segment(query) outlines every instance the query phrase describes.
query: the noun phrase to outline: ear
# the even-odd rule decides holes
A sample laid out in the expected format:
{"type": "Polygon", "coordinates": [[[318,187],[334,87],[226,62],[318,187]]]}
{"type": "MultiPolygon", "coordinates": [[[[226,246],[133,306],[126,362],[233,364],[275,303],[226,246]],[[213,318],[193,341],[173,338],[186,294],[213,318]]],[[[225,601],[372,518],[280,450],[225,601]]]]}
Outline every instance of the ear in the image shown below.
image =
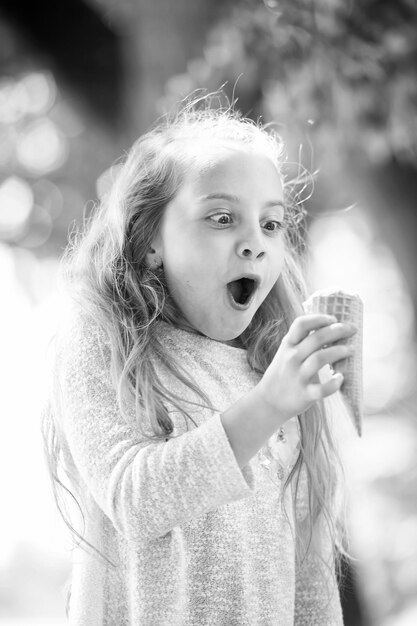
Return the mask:
{"type": "Polygon", "coordinates": [[[145,257],[147,267],[154,270],[159,268],[162,267],[162,259],[160,254],[154,247],[150,247],[145,257]]]}

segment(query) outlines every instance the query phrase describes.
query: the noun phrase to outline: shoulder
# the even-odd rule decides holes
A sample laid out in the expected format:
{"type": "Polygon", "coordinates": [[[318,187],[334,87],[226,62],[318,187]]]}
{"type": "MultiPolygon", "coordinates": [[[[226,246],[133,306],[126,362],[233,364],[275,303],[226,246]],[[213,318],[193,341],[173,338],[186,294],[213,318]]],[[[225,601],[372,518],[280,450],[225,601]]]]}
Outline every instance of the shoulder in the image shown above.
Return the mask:
{"type": "Polygon", "coordinates": [[[57,359],[62,363],[67,363],[80,364],[80,361],[87,363],[97,362],[98,358],[102,363],[108,359],[110,342],[107,333],[94,315],[72,300],[66,298],[62,304],[59,321],[55,337],[55,350],[57,359]]]}

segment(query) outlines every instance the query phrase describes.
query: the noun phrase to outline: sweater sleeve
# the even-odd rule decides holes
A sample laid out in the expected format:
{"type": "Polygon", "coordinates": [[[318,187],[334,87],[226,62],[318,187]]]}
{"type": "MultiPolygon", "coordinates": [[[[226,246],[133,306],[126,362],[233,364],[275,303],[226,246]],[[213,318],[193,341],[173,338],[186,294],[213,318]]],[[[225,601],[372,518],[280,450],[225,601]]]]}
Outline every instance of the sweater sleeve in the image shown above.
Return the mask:
{"type": "Polygon", "coordinates": [[[61,428],[73,460],[84,483],[98,505],[110,519],[117,530],[128,540],[136,542],[153,539],[167,534],[171,529],[232,501],[251,496],[254,491],[254,476],[249,465],[241,470],[237,462],[218,414],[211,416],[200,426],[168,441],[156,442],[142,441],[132,424],[128,424],[119,411],[115,391],[110,378],[110,352],[101,339],[102,332],[92,323],[79,320],[67,333],[59,351],[57,370],[63,396],[63,410],[61,428]]]}

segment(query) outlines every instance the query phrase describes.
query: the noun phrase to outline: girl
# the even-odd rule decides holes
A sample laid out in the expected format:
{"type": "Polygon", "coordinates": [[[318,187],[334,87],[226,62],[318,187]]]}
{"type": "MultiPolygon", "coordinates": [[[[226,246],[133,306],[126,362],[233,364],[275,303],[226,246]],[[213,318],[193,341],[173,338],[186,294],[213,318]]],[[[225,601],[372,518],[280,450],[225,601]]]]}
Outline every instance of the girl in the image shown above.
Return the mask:
{"type": "Polygon", "coordinates": [[[43,432],[58,505],[62,509],[57,485],[74,494],[86,521],[74,554],[69,617],[70,625],[211,626],[334,626],[343,624],[335,570],[343,550],[343,508],[339,502],[341,470],[331,418],[340,419],[345,410],[340,395],[341,375],[323,377],[324,366],[347,358],[347,347],[333,342],[349,337],[356,330],[325,315],[304,315],[301,303],[307,297],[296,253],[296,209],[288,200],[288,186],[282,173],[283,147],[278,136],[229,109],[204,107],[189,103],[171,120],[160,123],[134,144],[111,189],[80,238],[68,249],[65,259],[69,306],[56,338],[55,384],[51,409],[45,415],[43,432]],[[330,404],[332,393],[339,402],[330,404]]]}

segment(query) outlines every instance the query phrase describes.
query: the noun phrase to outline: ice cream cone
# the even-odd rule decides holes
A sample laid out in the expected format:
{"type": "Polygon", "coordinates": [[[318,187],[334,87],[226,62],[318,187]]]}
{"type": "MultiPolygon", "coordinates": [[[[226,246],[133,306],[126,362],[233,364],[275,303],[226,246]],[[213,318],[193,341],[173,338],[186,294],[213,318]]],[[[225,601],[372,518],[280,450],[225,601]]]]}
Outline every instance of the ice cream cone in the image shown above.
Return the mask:
{"type": "MultiPolygon", "coordinates": [[[[334,343],[345,343],[354,347],[354,353],[343,361],[344,367],[343,371],[344,381],[340,390],[350,411],[351,418],[359,436],[362,436],[363,410],[363,385],[362,362],[363,322],[363,303],[358,294],[348,293],[341,290],[318,290],[311,295],[304,304],[305,313],[323,313],[335,316],[339,322],[349,322],[354,324],[358,330],[352,337],[334,343]]],[[[334,370],[339,370],[337,361],[334,365],[334,370]]]]}

